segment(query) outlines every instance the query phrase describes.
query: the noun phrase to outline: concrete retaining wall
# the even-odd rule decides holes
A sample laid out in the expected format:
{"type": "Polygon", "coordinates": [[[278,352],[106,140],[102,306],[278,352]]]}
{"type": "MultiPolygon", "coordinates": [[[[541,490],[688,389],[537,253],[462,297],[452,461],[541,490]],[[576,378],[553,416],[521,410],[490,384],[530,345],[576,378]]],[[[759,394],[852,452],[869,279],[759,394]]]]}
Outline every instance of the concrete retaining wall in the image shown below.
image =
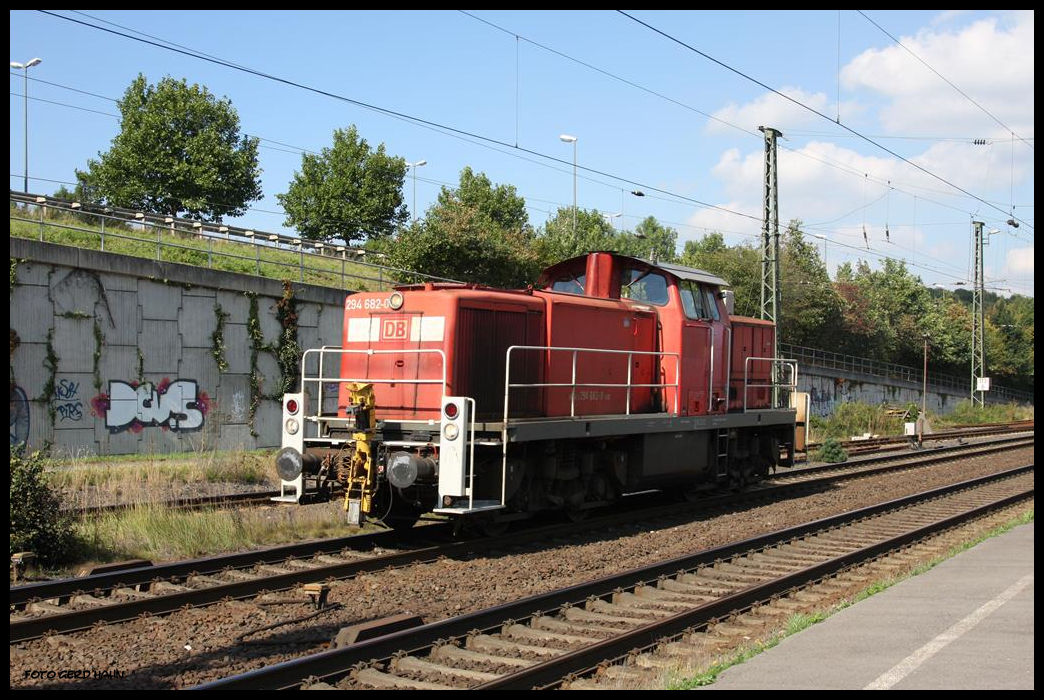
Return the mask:
{"type": "MultiPolygon", "coordinates": [[[[798,390],[809,393],[811,400],[811,410],[814,415],[824,417],[833,413],[840,404],[855,401],[875,405],[885,404],[904,407],[911,403],[920,408],[922,401],[922,385],[901,380],[876,377],[809,365],[800,365],[798,373],[798,390]]],[[[967,392],[960,394],[950,390],[929,386],[926,398],[926,406],[929,411],[941,414],[950,411],[961,401],[971,397],[967,392]]]]}
{"type": "MultiPolygon", "coordinates": [[[[257,402],[251,419],[251,374],[255,372],[260,395],[280,393],[282,377],[274,352],[262,349],[252,363],[252,344],[248,329],[252,294],[256,295],[258,320],[263,345],[277,345],[282,329],[275,310],[284,290],[279,281],[12,238],[11,339],[11,441],[26,440],[34,450],[51,443],[53,455],[116,454],[272,447],[280,444],[280,402],[265,397],[257,402]],[[219,322],[218,307],[224,316],[222,332],[215,338],[219,322]],[[215,357],[219,338],[224,352],[215,357]],[[219,356],[228,366],[222,371],[218,365],[219,356]]],[[[302,348],[340,344],[344,291],[294,283],[293,288],[298,314],[298,342],[302,348]]]]}

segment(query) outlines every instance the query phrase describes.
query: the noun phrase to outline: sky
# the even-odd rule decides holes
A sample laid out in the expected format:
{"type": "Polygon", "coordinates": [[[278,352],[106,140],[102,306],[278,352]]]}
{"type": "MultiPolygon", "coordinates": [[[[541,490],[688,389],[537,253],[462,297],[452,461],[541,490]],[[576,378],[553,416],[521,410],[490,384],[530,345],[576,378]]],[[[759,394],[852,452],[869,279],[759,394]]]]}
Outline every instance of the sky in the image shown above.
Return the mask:
{"type": "Polygon", "coordinates": [[[988,244],[984,249],[985,286],[996,293],[1034,295],[1034,15],[1032,11],[236,11],[11,11],[10,15],[10,61],[22,63],[40,57],[40,65],[10,71],[10,189],[23,191],[28,159],[29,192],[49,195],[110,146],[119,129],[117,100],[140,72],[153,84],[167,75],[203,85],[236,107],[243,132],[260,138],[263,198],[231,224],[288,233],[278,200],[301,165],[301,154],[331,146],[333,130],[354,125],[369,144],[414,163],[403,186],[407,208],[422,215],[444,187],[454,187],[466,165],[497,183],[513,185],[526,200],[531,224],[539,227],[561,207],[576,206],[600,211],[618,228],[631,229],[648,215],[678,230],[679,246],[718,230],[728,243],[758,244],[763,222],[765,142],[760,125],[781,131],[777,166],[780,224],[797,218],[823,252],[832,274],[840,263],[864,260],[876,269],[886,257],[901,259],[926,285],[969,289],[973,279],[973,221],[982,221],[988,244]],[[28,157],[26,153],[26,82],[28,86],[28,157]]]}

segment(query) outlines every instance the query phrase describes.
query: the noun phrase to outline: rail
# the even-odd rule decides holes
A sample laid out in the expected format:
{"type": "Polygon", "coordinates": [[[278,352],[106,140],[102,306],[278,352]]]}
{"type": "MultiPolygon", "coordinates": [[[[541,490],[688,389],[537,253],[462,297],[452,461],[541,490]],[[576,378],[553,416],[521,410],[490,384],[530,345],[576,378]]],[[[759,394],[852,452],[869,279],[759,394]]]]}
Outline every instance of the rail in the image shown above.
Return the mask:
{"type": "Polygon", "coordinates": [[[789,394],[784,394],[783,390],[787,390],[792,393],[797,391],[797,362],[791,359],[760,357],[746,357],[744,365],[743,403],[744,412],[748,411],[748,397],[750,389],[761,388],[767,388],[772,389],[772,408],[781,408],[789,406],[789,394]],[[771,380],[767,383],[750,383],[750,372],[751,364],[756,362],[771,363],[771,377],[778,377],[784,374],[780,371],[784,368],[789,370],[790,382],[771,380]]]}
{"type": "Polygon", "coordinates": [[[626,387],[625,415],[631,415],[631,393],[634,388],[675,388],[675,403],[673,415],[679,415],[679,396],[680,390],[679,353],[618,350],[566,347],[532,346],[521,346],[515,345],[508,348],[506,352],[504,415],[505,430],[509,419],[509,408],[510,388],[570,388],[570,418],[576,418],[576,390],[581,387],[598,388],[626,387]],[[511,355],[516,350],[527,351],[560,352],[572,352],[571,373],[571,383],[510,383],[511,355]],[[580,353],[627,356],[627,379],[626,383],[588,382],[577,382],[577,358],[580,353]],[[637,355],[642,356],[672,357],[675,361],[675,383],[645,383],[637,384],[632,382],[632,358],[637,355]]]}
{"type": "MultiPolygon", "coordinates": [[[[309,349],[304,352],[301,359],[301,388],[307,404],[309,393],[305,388],[312,383],[318,385],[316,396],[317,413],[308,416],[308,405],[302,406],[302,416],[305,422],[318,426],[322,421],[341,420],[323,413],[324,384],[333,383],[339,385],[345,383],[435,385],[441,385],[441,396],[446,394],[446,362],[445,353],[439,349],[399,349],[393,350],[355,349],[344,349],[337,347],[325,346],[319,349],[309,349]],[[409,355],[436,354],[440,357],[441,379],[413,379],[398,377],[386,378],[337,376],[333,377],[324,377],[324,358],[330,354],[340,356],[351,354],[368,356],[383,355],[409,355]],[[308,356],[318,356],[317,365],[317,376],[308,376],[308,356]]],[[[323,439],[318,435],[307,439],[323,439]]]]}
{"type": "Polygon", "coordinates": [[[352,247],[215,223],[151,214],[134,210],[85,204],[36,195],[10,192],[10,216],[12,236],[138,257],[276,279],[291,277],[302,283],[357,290],[375,287],[379,292],[408,280],[459,283],[458,281],[364,261],[363,256],[376,254],[352,247]],[[27,226],[15,227],[12,222],[19,222],[27,226]]]}
{"type": "MultiPolygon", "coordinates": [[[[780,343],[779,352],[811,366],[833,369],[874,376],[901,380],[921,385],[924,381],[924,374],[922,369],[814,348],[780,343]]],[[[970,381],[968,377],[961,377],[929,371],[927,377],[928,387],[949,389],[953,389],[963,394],[970,394],[970,381]]],[[[987,394],[995,398],[1032,403],[1033,393],[1000,386],[993,384],[987,394]]]]}

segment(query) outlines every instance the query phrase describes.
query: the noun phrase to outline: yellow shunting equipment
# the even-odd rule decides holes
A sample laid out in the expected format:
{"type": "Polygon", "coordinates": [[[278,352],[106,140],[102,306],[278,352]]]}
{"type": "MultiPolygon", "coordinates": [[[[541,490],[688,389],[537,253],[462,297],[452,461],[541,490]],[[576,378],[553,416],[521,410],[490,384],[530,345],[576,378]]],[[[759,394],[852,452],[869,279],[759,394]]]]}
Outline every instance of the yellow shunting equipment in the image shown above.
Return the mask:
{"type": "Polygon", "coordinates": [[[372,383],[354,383],[349,385],[349,402],[348,411],[355,416],[355,431],[351,434],[356,447],[351,458],[345,494],[344,509],[348,514],[349,522],[357,525],[361,523],[362,515],[371,513],[373,498],[377,488],[376,469],[373,458],[373,444],[375,432],[375,400],[372,383]]]}

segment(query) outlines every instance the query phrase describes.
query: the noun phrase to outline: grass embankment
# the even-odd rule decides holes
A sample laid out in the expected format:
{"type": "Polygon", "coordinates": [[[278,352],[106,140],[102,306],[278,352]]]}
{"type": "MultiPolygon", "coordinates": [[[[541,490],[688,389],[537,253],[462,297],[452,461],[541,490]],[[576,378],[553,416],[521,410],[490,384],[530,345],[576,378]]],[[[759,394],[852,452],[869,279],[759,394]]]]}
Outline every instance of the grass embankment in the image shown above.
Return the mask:
{"type": "MultiPolygon", "coordinates": [[[[178,263],[276,279],[300,280],[301,255],[297,252],[243,242],[199,238],[192,232],[130,226],[111,221],[105,224],[105,251],[166,262],[178,263]],[[162,246],[157,257],[157,230],[162,246]]],[[[304,255],[304,282],[316,285],[363,291],[387,288],[394,283],[388,272],[331,256],[304,255]]],[[[11,237],[41,240],[47,242],[93,250],[101,250],[101,226],[72,214],[56,213],[44,218],[42,223],[10,220],[11,237]]],[[[11,217],[34,219],[40,215],[11,207],[11,217]]]]}
{"type": "Polygon", "coordinates": [[[212,495],[237,490],[261,490],[277,488],[271,450],[258,451],[111,457],[95,457],[58,461],[32,457],[44,466],[35,478],[57,496],[62,508],[86,507],[116,503],[134,504],[125,508],[78,520],[64,519],[72,540],[58,560],[43,562],[30,573],[67,576],[85,564],[141,558],[156,561],[190,558],[316,538],[357,534],[361,529],[348,525],[339,502],[302,506],[280,504],[239,509],[173,510],[162,504],[173,498],[191,500],[191,494],[212,495]]]}
{"type": "Polygon", "coordinates": [[[250,451],[178,453],[169,454],[74,458],[66,460],[47,460],[46,469],[52,485],[64,493],[63,506],[67,508],[84,508],[116,503],[154,505],[189,495],[204,495],[208,485],[225,484],[240,486],[256,486],[258,490],[277,487],[278,482],[275,478],[271,450],[250,451]]]}
{"type": "Polygon", "coordinates": [[[106,514],[76,524],[80,561],[112,561],[141,558],[157,561],[183,559],[228,552],[245,551],[259,547],[325,537],[344,536],[359,533],[361,528],[348,525],[338,502],[304,507],[284,504],[248,509],[221,509],[186,512],[173,510],[157,505],[145,505],[106,514]]]}
{"type": "MultiPolygon", "coordinates": [[[[911,410],[907,418],[894,414],[895,407],[854,402],[842,403],[833,414],[825,418],[814,416],[810,418],[810,441],[822,442],[829,438],[845,440],[853,436],[859,436],[869,433],[873,435],[903,435],[905,421],[915,421],[920,407],[911,404],[901,408],[911,410]]],[[[1014,404],[991,404],[981,407],[973,405],[970,399],[959,403],[947,414],[937,414],[928,410],[928,424],[935,429],[1033,419],[1033,406],[1021,406],[1014,404]]]]}

